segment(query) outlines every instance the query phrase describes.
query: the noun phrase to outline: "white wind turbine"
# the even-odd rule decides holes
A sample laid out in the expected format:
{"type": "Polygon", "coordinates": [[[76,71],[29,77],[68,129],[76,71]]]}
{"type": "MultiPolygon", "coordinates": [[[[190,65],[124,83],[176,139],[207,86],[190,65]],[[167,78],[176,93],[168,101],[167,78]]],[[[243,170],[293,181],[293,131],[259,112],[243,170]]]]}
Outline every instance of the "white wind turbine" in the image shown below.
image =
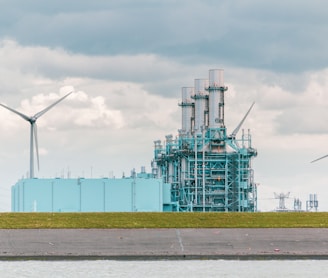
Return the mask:
{"type": "Polygon", "coordinates": [[[31,124],[30,133],[30,178],[34,178],[34,141],[35,139],[36,154],[37,158],[38,170],[39,168],[39,153],[38,148],[37,129],[36,120],[40,117],[64,99],[69,96],[72,92],[70,92],[60,99],[46,108],[32,116],[28,116],[5,105],[0,103],[1,106],[20,116],[31,124]]]}

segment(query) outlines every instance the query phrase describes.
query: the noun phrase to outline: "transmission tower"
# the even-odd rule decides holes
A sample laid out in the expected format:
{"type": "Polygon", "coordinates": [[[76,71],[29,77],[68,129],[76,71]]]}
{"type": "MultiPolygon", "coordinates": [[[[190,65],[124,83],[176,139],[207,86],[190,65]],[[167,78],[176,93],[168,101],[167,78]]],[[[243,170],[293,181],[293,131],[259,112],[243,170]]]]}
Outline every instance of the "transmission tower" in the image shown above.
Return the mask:
{"type": "Polygon", "coordinates": [[[281,194],[274,193],[274,195],[275,199],[279,199],[279,207],[275,210],[280,211],[286,211],[287,209],[285,205],[285,199],[288,198],[289,198],[290,192],[286,193],[288,194],[280,193],[281,194]]]}

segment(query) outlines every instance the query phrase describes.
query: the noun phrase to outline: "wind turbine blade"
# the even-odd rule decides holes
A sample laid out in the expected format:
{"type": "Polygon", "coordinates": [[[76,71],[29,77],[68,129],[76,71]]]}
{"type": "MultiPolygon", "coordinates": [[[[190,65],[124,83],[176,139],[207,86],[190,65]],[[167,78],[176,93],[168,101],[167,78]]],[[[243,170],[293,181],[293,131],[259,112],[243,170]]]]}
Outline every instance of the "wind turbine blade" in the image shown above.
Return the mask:
{"type": "Polygon", "coordinates": [[[251,106],[243,118],[239,124],[235,129],[230,136],[230,137],[235,138],[239,130],[247,117],[255,103],[254,101],[251,106]]]}
{"type": "Polygon", "coordinates": [[[34,115],[34,118],[37,119],[48,111],[53,107],[63,100],[71,94],[74,92],[71,92],[67,94],[63,97],[58,100],[57,101],[46,108],[39,112],[34,115]]]}
{"type": "Polygon", "coordinates": [[[328,155],[324,155],[326,156],[321,157],[310,162],[311,163],[315,162],[322,159],[326,157],[328,157],[328,155]]]}
{"type": "Polygon", "coordinates": [[[29,117],[24,114],[9,107],[3,104],[0,104],[0,106],[1,106],[18,115],[27,121],[30,121],[30,117],[29,117]]]}
{"type": "Polygon", "coordinates": [[[39,157],[38,142],[37,130],[37,126],[36,121],[33,125],[34,131],[35,148],[36,150],[37,161],[38,171],[40,168],[39,161],[39,157]]]}

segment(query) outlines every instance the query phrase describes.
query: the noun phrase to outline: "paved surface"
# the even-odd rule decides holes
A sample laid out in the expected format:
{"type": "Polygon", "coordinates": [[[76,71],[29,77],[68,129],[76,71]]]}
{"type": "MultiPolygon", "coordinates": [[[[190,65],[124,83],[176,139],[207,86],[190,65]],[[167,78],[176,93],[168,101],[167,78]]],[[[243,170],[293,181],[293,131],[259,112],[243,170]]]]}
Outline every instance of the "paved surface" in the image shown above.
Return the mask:
{"type": "Polygon", "coordinates": [[[296,228],[298,229],[38,229],[22,230],[0,229],[0,260],[41,259],[55,260],[72,259],[80,260],[87,259],[116,259],[120,260],[139,259],[208,259],[328,259],[328,229],[296,228]]]}

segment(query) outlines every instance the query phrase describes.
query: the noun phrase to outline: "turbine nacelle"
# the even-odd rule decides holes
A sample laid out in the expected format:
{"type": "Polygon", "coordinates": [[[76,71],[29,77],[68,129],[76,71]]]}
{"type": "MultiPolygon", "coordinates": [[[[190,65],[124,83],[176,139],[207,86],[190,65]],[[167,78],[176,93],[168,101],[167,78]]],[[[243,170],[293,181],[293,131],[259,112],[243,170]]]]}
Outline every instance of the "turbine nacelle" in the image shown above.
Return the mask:
{"type": "Polygon", "coordinates": [[[30,117],[29,121],[31,124],[36,122],[37,118],[36,119],[33,115],[32,117],[30,117]]]}

